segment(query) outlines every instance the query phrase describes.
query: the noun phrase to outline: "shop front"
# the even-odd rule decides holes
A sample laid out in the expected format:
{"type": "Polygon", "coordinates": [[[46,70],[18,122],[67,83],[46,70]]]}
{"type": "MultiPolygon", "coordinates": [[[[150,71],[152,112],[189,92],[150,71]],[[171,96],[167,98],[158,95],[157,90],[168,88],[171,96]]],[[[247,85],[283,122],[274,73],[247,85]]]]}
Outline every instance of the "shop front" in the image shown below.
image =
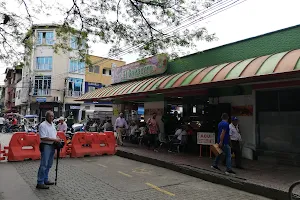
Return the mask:
{"type": "Polygon", "coordinates": [[[162,55],[157,56],[118,68],[112,71],[113,85],[90,92],[80,97],[78,101],[95,101],[104,100],[113,102],[113,121],[120,112],[132,113],[125,108],[127,104],[136,104],[134,110],[142,104],[144,108],[144,117],[146,121],[154,112],[158,114],[157,119],[163,133],[167,135],[173,132],[172,127],[163,122],[166,115],[173,116],[176,112],[180,121],[189,124],[193,130],[191,153],[199,150],[198,140],[196,136],[198,132],[216,133],[221,114],[225,112],[232,116],[236,116],[239,120],[243,143],[243,156],[250,159],[263,159],[270,154],[276,161],[287,160],[283,162],[295,164],[300,161],[298,148],[296,144],[300,142],[296,132],[300,127],[297,122],[297,113],[298,89],[300,77],[300,48],[299,44],[300,38],[299,34],[300,26],[296,26],[272,33],[241,41],[187,56],[170,62],[162,55]],[[286,37],[286,35],[293,35],[293,37],[286,37]]]}
{"type": "Polygon", "coordinates": [[[80,105],[82,104],[66,104],[65,107],[66,112],[65,113],[66,117],[67,117],[72,113],[73,116],[75,121],[79,122],[81,118],[80,105]]]}

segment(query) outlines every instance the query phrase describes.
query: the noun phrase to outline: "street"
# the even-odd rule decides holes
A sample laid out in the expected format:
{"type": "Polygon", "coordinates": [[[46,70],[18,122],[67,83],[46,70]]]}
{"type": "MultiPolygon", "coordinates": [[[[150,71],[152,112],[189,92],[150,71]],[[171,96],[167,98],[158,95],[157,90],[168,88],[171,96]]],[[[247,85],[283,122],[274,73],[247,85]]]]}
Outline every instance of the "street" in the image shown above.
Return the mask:
{"type": "MultiPolygon", "coordinates": [[[[11,163],[4,163],[1,165],[8,165],[15,168],[17,172],[32,190],[36,197],[41,200],[60,199],[76,199],[80,200],[84,199],[88,200],[99,199],[119,200],[124,199],[148,199],[165,200],[170,199],[191,200],[198,199],[213,200],[221,198],[224,200],[252,200],[262,200],[267,198],[261,197],[216,184],[211,183],[162,168],[130,160],[116,156],[103,156],[101,157],[91,157],[72,159],[68,158],[59,160],[58,173],[58,182],[57,186],[51,186],[50,190],[36,190],[36,177],[39,164],[39,161],[30,161],[11,163]]],[[[13,180],[5,180],[0,177],[0,192],[2,192],[2,199],[5,200],[5,191],[1,191],[2,185],[7,181],[12,184],[13,180]]],[[[55,171],[55,164],[51,171],[51,176],[54,181],[55,171]]],[[[19,199],[24,199],[22,193],[24,192],[20,190],[19,199]]],[[[15,196],[13,200],[17,200],[15,196]]],[[[6,168],[0,167],[4,170],[6,168]]]]}

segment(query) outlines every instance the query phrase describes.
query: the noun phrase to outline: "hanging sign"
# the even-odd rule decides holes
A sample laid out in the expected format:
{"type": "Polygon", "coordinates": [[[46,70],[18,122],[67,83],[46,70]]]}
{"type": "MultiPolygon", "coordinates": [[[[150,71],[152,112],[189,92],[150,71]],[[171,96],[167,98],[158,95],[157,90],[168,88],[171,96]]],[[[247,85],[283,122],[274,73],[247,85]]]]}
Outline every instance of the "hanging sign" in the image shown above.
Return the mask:
{"type": "Polygon", "coordinates": [[[116,66],[112,67],[112,82],[113,84],[123,82],[140,78],[147,77],[164,73],[166,71],[167,67],[167,57],[164,53],[160,55],[155,56],[139,61],[126,65],[120,67],[116,67],[116,66]]]}

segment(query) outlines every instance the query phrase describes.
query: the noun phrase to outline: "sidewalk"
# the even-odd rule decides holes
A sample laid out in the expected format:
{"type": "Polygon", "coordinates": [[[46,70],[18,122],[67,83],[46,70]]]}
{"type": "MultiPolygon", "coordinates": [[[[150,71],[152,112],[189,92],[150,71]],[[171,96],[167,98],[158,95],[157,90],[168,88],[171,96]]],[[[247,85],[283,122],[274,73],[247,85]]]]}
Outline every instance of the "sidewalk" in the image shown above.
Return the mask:
{"type": "MultiPolygon", "coordinates": [[[[217,172],[211,169],[212,159],[205,157],[201,158],[184,154],[168,153],[165,149],[157,153],[137,145],[126,144],[122,147],[118,147],[117,155],[123,157],[139,161],[166,168],[186,174],[211,182],[224,185],[273,199],[279,199],[281,200],[288,199],[287,192],[290,185],[295,181],[300,180],[300,172],[299,168],[295,167],[269,164],[259,161],[243,160],[243,166],[247,169],[243,170],[234,169],[237,174],[235,177],[230,176],[230,177],[221,172],[217,172]]],[[[220,164],[220,169],[225,170],[225,168],[220,164]]]]}
{"type": "Polygon", "coordinates": [[[39,199],[34,193],[27,183],[25,181],[20,175],[15,168],[11,163],[0,163],[0,199],[7,200],[39,200],[39,199]]]}

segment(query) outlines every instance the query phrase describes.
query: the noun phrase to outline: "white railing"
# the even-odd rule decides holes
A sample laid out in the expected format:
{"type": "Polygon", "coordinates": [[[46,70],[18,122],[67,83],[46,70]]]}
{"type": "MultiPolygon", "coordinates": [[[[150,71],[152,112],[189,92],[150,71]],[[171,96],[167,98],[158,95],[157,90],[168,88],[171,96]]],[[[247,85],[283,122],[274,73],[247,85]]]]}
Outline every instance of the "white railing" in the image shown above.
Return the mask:
{"type": "Polygon", "coordinates": [[[67,92],[67,96],[70,97],[79,97],[83,94],[82,93],[81,91],[74,91],[70,90],[67,92]]]}
{"type": "Polygon", "coordinates": [[[33,89],[33,96],[50,96],[51,94],[51,90],[49,89],[33,89]]]}

